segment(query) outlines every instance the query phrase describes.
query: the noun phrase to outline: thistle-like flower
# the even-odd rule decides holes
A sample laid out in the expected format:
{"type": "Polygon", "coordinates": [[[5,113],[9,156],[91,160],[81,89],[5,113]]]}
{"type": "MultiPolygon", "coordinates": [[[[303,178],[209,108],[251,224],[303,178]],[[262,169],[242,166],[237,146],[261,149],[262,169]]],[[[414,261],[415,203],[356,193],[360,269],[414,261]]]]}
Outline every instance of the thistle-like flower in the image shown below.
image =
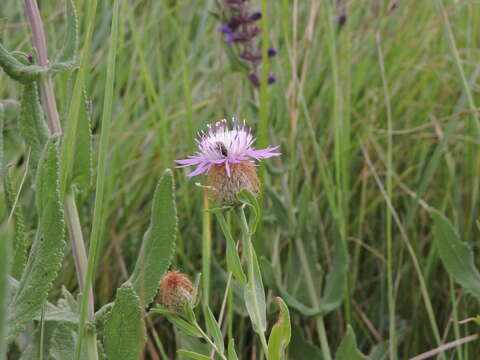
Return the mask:
{"type": "Polygon", "coordinates": [[[184,274],[179,271],[170,271],[160,280],[161,304],[173,312],[182,313],[184,309],[185,304],[194,304],[196,300],[196,290],[192,283],[184,274]]]}
{"type": "Polygon", "coordinates": [[[209,195],[220,205],[232,205],[236,203],[236,194],[243,189],[247,189],[254,194],[258,194],[260,190],[260,184],[256,172],[255,161],[281,155],[276,151],[280,146],[267,147],[266,149],[255,150],[253,146],[254,138],[246,125],[245,120],[241,125],[232,120],[231,130],[226,119],[212,126],[208,125],[208,132],[200,132],[196,140],[198,147],[197,153],[185,160],[176,160],[180,167],[196,166],[197,168],[186,176],[191,177],[204,173],[208,174],[209,195]]]}

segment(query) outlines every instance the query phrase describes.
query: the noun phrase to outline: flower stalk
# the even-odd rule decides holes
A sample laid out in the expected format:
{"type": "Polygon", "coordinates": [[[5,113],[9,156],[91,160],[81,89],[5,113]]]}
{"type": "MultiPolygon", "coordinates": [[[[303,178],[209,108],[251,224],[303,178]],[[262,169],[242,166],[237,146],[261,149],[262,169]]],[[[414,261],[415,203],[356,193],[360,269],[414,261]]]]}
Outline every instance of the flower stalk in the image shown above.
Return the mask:
{"type": "Polygon", "coordinates": [[[256,330],[259,336],[262,345],[262,349],[268,359],[268,347],[265,335],[265,330],[262,326],[262,317],[260,311],[260,307],[255,286],[255,282],[258,281],[255,277],[254,263],[255,259],[255,251],[251,239],[251,233],[245,214],[243,205],[239,209],[240,222],[243,235],[247,266],[247,275],[248,279],[247,286],[248,291],[247,293],[253,306],[253,312],[256,326],[256,330]]]}

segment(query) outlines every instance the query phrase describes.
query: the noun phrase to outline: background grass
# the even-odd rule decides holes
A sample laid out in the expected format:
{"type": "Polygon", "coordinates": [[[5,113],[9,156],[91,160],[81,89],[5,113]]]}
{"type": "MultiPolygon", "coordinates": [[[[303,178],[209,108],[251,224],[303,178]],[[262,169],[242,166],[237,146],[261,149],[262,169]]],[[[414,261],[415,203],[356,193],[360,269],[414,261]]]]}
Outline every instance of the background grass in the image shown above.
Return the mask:
{"type": "MultiPolygon", "coordinates": [[[[339,236],[347,243],[350,266],[345,305],[324,318],[328,340],[333,353],[345,334],[347,322],[353,326],[361,350],[380,354],[391,334],[395,334],[401,360],[437,346],[435,326],[442,343],[476,332],[472,323],[458,326],[451,319],[463,319],[479,313],[477,301],[452,284],[432,245],[432,220],[421,205],[422,201],[440,210],[453,221],[461,235],[478,253],[478,132],[474,110],[478,97],[480,4],[472,0],[457,1],[443,0],[453,39],[448,36],[448,24],[438,7],[439,1],[337,1],[331,8],[327,2],[290,0],[267,1],[269,41],[280,53],[269,62],[278,82],[268,88],[268,99],[260,111],[259,94],[253,90],[243,73],[232,73],[214,15],[215,0],[130,1],[121,2],[114,94],[112,98],[114,117],[111,126],[104,203],[107,225],[101,235],[102,247],[94,285],[96,305],[112,301],[115,290],[132,271],[146,225],[154,186],[164,169],[194,151],[194,134],[208,123],[235,116],[257,129],[260,112],[264,111],[267,143],[281,145],[282,157],[268,161],[264,170],[264,221],[255,239],[257,250],[293,295],[310,306],[318,302],[326,273],[331,264],[333,238],[339,236]],[[420,280],[425,283],[434,318],[429,318],[426,297],[421,295],[420,280]],[[317,298],[312,297],[307,271],[314,281],[317,298]],[[346,23],[340,27],[337,17],[346,13],[346,23]],[[393,204],[393,212],[388,209],[387,200],[393,204]],[[413,266],[418,261],[421,276],[413,266]],[[388,273],[392,276],[389,296],[388,273]],[[407,251],[406,239],[414,251],[407,251]],[[419,193],[420,203],[411,195],[419,193]],[[379,181],[387,192],[380,192],[379,181]],[[400,225],[407,236],[400,236],[400,225]]],[[[204,266],[211,262],[209,304],[218,313],[225,284],[225,242],[219,227],[203,215],[204,196],[182,170],[175,171],[180,229],[174,266],[193,277],[202,270],[202,238],[208,242],[211,225],[211,258],[203,256],[204,266]]],[[[86,81],[93,111],[94,161],[96,166],[105,83],[112,7],[110,1],[99,1],[92,45],[91,70],[87,72],[86,81]]],[[[7,0],[0,8],[0,40],[9,50],[33,51],[20,1],[7,0]]],[[[26,170],[26,150],[16,130],[18,113],[12,105],[7,113],[5,136],[6,160],[16,164],[13,170],[17,189],[26,170]]],[[[52,59],[63,42],[63,1],[39,1],[52,59]]],[[[254,344],[249,324],[242,309],[232,305],[226,319],[243,359],[248,357],[254,344]]],[[[319,347],[316,320],[290,309],[295,329],[290,358],[301,359],[295,350],[304,340],[319,347]]],[[[179,341],[167,321],[157,317],[151,319],[168,356],[172,357],[179,341]]],[[[91,232],[94,192],[78,194],[78,207],[85,235],[91,232]]],[[[70,253],[51,296],[55,299],[62,284],[76,292],[75,270],[70,253]]],[[[65,119],[69,78],[60,75],[54,84],[61,118],[65,119]]],[[[0,99],[19,100],[20,87],[0,72],[0,99]]],[[[452,355],[456,358],[475,359],[480,349],[479,343],[471,343],[452,355]]],[[[31,184],[25,184],[19,200],[28,217],[32,199],[31,184]]],[[[275,306],[270,302],[277,294],[268,271],[265,277],[273,320],[275,306]]],[[[85,1],[77,2],[82,37],[85,33],[85,1]]],[[[252,0],[253,7],[261,9],[261,2],[252,0]]],[[[0,211],[5,215],[4,200],[0,211]]]]}

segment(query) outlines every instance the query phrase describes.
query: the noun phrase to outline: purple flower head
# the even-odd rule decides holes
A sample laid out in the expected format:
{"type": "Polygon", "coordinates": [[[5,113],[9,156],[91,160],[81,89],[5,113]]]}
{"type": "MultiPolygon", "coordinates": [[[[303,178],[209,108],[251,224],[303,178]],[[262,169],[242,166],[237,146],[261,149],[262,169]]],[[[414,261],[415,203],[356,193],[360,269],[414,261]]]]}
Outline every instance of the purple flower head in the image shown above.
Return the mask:
{"type": "Polygon", "coordinates": [[[252,14],[251,13],[250,19],[253,21],[257,21],[261,19],[262,17],[262,13],[260,12],[256,12],[252,14]]]}
{"type": "Polygon", "coordinates": [[[276,78],[274,74],[271,71],[268,76],[268,84],[272,84],[276,82],[276,78]]]}
{"type": "Polygon", "coordinates": [[[227,25],[222,25],[218,27],[218,31],[225,35],[225,39],[226,43],[231,44],[233,43],[234,39],[234,32],[231,27],[230,27],[227,25]]]}
{"type": "Polygon", "coordinates": [[[218,31],[222,33],[227,35],[228,34],[232,34],[233,32],[233,30],[227,25],[222,25],[218,27],[218,31]]]}
{"type": "Polygon", "coordinates": [[[186,159],[175,161],[179,164],[178,168],[196,166],[195,170],[186,175],[192,177],[204,173],[208,173],[212,166],[217,165],[224,166],[228,179],[231,175],[230,167],[235,164],[239,164],[246,161],[252,164],[257,160],[282,155],[275,151],[279,146],[268,147],[264,149],[255,150],[252,145],[255,140],[244,120],[242,124],[237,124],[233,118],[230,129],[228,122],[224,119],[213,126],[208,125],[208,131],[199,133],[196,141],[198,146],[198,150],[195,155],[191,155],[186,159]]]}
{"type": "Polygon", "coordinates": [[[273,57],[277,55],[278,52],[277,51],[275,48],[269,48],[268,51],[268,55],[269,57],[273,57]]]}
{"type": "Polygon", "coordinates": [[[252,84],[256,87],[260,86],[260,81],[259,77],[257,73],[250,73],[248,76],[248,78],[252,84]]]}

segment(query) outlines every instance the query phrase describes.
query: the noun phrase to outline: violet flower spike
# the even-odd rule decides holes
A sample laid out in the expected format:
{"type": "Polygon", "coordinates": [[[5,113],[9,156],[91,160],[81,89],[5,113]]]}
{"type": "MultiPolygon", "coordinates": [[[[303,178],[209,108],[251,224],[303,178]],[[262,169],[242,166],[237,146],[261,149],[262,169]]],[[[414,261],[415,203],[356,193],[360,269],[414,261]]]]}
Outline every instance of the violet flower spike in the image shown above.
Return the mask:
{"type": "Polygon", "coordinates": [[[255,139],[246,125],[245,120],[241,125],[232,120],[230,129],[228,122],[224,119],[213,126],[209,125],[207,132],[200,132],[196,140],[198,146],[198,150],[195,155],[190,156],[186,159],[176,161],[179,165],[177,168],[196,166],[195,170],[186,175],[190,177],[196,176],[204,173],[208,174],[211,168],[217,164],[223,167],[228,178],[231,178],[231,168],[238,164],[244,163],[254,165],[256,161],[263,159],[281,155],[281,153],[275,152],[280,146],[271,146],[264,149],[257,150],[252,146],[255,139]]]}

